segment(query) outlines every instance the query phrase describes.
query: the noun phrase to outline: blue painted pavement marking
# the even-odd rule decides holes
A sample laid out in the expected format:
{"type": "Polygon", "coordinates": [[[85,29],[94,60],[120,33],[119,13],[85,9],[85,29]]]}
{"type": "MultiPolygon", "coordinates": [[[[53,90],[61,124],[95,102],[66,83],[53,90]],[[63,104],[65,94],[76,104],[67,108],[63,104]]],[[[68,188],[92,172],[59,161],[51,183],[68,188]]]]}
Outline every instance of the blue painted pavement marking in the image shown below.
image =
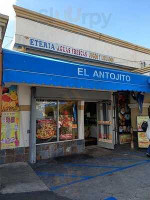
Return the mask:
{"type": "Polygon", "coordinates": [[[117,199],[113,197],[109,197],[109,198],[103,200],[117,200],[117,199]]]}
{"type": "Polygon", "coordinates": [[[99,166],[95,165],[84,164],[70,163],[66,163],[63,165],[65,165],[73,167],[83,167],[96,168],[112,168],[117,169],[121,167],[107,166],[101,166],[97,165],[99,166]]]}
{"type": "MultiPolygon", "coordinates": [[[[89,179],[90,178],[84,178],[86,179],[82,179],[70,182],[71,183],[62,184],[57,186],[53,186],[49,188],[51,189],[49,190],[54,191],[61,188],[72,185],[74,184],[83,182],[89,179]]],[[[91,178],[92,178],[92,177],[91,176],[91,178]]]]}
{"type": "Polygon", "coordinates": [[[53,191],[67,186],[77,183],[79,183],[92,179],[97,177],[104,176],[112,174],[116,172],[118,172],[128,169],[138,166],[148,163],[150,163],[150,160],[146,160],[139,162],[132,165],[127,166],[111,170],[112,171],[103,172],[105,173],[98,174],[94,176],[92,176],[78,180],[70,182],[70,183],[63,184],[55,186],[53,186],[49,189],[53,191]]]}
{"type": "Polygon", "coordinates": [[[56,176],[65,177],[78,178],[88,178],[93,176],[80,176],[72,174],[64,174],[56,173],[42,172],[36,171],[36,174],[39,176],[56,176]]]}

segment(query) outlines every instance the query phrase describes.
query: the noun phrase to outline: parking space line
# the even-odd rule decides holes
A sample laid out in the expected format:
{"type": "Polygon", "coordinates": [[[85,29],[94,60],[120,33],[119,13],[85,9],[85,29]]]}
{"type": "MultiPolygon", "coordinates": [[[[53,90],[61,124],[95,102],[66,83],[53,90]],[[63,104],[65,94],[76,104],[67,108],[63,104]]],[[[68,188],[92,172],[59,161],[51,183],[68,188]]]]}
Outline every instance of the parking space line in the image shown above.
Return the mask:
{"type": "Polygon", "coordinates": [[[50,189],[53,191],[61,188],[67,186],[77,183],[79,183],[92,179],[97,177],[102,176],[108,175],[113,173],[116,172],[120,171],[119,167],[118,169],[116,169],[102,173],[94,176],[92,176],[88,178],[81,179],[76,181],[72,181],[72,182],[60,185],[56,186],[52,186],[50,189]]]}
{"type": "MultiPolygon", "coordinates": [[[[86,178],[85,179],[81,179],[79,180],[73,181],[69,183],[59,185],[50,187],[50,190],[53,191],[54,191],[61,188],[72,185],[78,183],[84,182],[85,181],[90,179],[86,178]]],[[[92,177],[91,176],[91,178],[92,178],[92,177]]]]}
{"type": "Polygon", "coordinates": [[[36,174],[39,176],[56,176],[65,177],[78,178],[88,178],[92,176],[80,176],[72,174],[71,175],[67,174],[54,173],[44,172],[36,171],[36,174]]]}
{"type": "Polygon", "coordinates": [[[120,171],[123,170],[127,169],[138,166],[145,164],[146,164],[150,163],[150,160],[144,160],[139,162],[138,162],[134,164],[128,166],[122,167],[120,171]]]}
{"type": "Polygon", "coordinates": [[[108,166],[105,166],[101,165],[103,166],[97,165],[84,164],[70,163],[65,163],[64,165],[70,166],[73,167],[83,167],[96,168],[103,168],[114,169],[112,168],[117,169],[121,167],[108,166]]]}
{"type": "Polygon", "coordinates": [[[74,181],[73,181],[69,183],[59,185],[55,186],[53,186],[49,189],[53,191],[64,187],[69,186],[74,184],[79,183],[95,178],[102,176],[104,176],[112,174],[116,172],[124,171],[124,170],[132,168],[138,166],[145,164],[150,163],[150,161],[146,160],[139,162],[134,164],[119,168],[115,169],[113,169],[113,170],[98,174],[94,176],[89,177],[74,181]]]}

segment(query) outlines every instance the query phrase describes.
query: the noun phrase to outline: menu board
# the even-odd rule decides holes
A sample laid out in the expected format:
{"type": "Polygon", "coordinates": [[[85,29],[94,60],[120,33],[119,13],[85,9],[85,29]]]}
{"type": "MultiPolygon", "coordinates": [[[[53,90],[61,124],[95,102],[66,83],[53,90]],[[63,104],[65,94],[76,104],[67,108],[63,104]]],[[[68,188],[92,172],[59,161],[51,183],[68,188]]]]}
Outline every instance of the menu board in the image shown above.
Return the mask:
{"type": "Polygon", "coordinates": [[[20,135],[19,118],[19,112],[3,112],[2,115],[2,129],[1,144],[1,148],[4,149],[14,148],[19,146],[20,142],[20,135]]]}
{"type": "Polygon", "coordinates": [[[149,141],[147,137],[146,138],[146,133],[144,132],[143,131],[141,127],[141,126],[144,121],[148,121],[149,117],[150,116],[137,116],[137,123],[138,137],[138,147],[141,148],[147,148],[149,144],[149,141]]]}

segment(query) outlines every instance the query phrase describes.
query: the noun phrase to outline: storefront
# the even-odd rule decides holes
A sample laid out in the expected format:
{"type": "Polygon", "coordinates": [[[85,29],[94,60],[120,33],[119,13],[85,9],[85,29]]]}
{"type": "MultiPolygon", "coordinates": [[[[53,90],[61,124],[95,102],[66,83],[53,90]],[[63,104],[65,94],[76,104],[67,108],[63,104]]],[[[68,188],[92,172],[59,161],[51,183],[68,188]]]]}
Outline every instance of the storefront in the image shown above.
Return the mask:
{"type": "MultiPolygon", "coordinates": [[[[123,91],[132,91],[143,92],[150,93],[149,81],[149,77],[123,71],[115,70],[107,68],[99,68],[88,65],[79,64],[65,61],[17,52],[13,51],[3,50],[3,82],[5,86],[3,93],[4,122],[4,130],[11,124],[13,132],[1,141],[4,143],[9,143],[8,138],[13,139],[14,144],[14,148],[19,147],[20,135],[19,118],[21,122],[26,115],[20,111],[20,118],[18,116],[18,106],[22,107],[19,103],[18,99],[27,98],[31,99],[30,129],[27,131],[29,135],[29,140],[30,162],[36,162],[36,160],[49,158],[83,152],[85,148],[85,141],[89,139],[96,142],[96,144],[102,147],[113,149],[115,144],[115,129],[114,108],[114,94],[117,90],[122,92],[117,94],[123,97],[118,97],[118,114],[124,116],[126,107],[127,99],[124,99],[123,91]],[[7,116],[8,111],[11,112],[11,117],[7,116]],[[28,87],[28,92],[22,89],[28,87]],[[19,96],[17,96],[17,91],[19,92],[19,96]],[[8,85],[12,87],[7,88],[8,85]],[[119,107],[120,103],[121,110],[119,107]],[[16,112],[15,117],[14,112],[16,112]]],[[[129,111],[128,111],[125,122],[120,121],[119,129],[120,133],[124,127],[124,131],[129,131],[130,121],[129,123],[130,115],[129,111]]],[[[24,132],[23,125],[21,125],[24,132]]]]}
{"type": "Polygon", "coordinates": [[[114,149],[116,144],[122,144],[131,141],[131,136],[130,132],[131,126],[136,132],[137,126],[137,117],[139,114],[139,103],[132,98],[132,93],[141,94],[143,91],[145,98],[143,104],[143,110],[141,115],[147,115],[150,102],[150,81],[148,76],[131,73],[134,69],[140,68],[140,60],[150,60],[150,50],[112,37],[103,35],[99,33],[58,20],[15,6],[16,18],[16,31],[14,43],[14,51],[11,51],[3,49],[3,83],[2,106],[2,119],[1,152],[3,163],[21,161],[29,161],[33,163],[38,160],[84,152],[86,146],[91,145],[97,145],[105,148],[114,149]]]}

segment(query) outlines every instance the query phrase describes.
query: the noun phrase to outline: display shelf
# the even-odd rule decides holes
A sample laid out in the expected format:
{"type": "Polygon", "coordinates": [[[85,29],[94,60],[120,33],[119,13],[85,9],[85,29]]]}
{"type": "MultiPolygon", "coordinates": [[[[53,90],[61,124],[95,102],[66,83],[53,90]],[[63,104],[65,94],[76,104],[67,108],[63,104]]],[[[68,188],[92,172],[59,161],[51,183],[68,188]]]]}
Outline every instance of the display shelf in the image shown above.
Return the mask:
{"type": "Polygon", "coordinates": [[[104,125],[108,126],[112,125],[112,122],[110,121],[98,121],[98,125],[104,125]]]}
{"type": "Polygon", "coordinates": [[[107,126],[111,126],[111,124],[97,124],[100,125],[107,126]]]}

